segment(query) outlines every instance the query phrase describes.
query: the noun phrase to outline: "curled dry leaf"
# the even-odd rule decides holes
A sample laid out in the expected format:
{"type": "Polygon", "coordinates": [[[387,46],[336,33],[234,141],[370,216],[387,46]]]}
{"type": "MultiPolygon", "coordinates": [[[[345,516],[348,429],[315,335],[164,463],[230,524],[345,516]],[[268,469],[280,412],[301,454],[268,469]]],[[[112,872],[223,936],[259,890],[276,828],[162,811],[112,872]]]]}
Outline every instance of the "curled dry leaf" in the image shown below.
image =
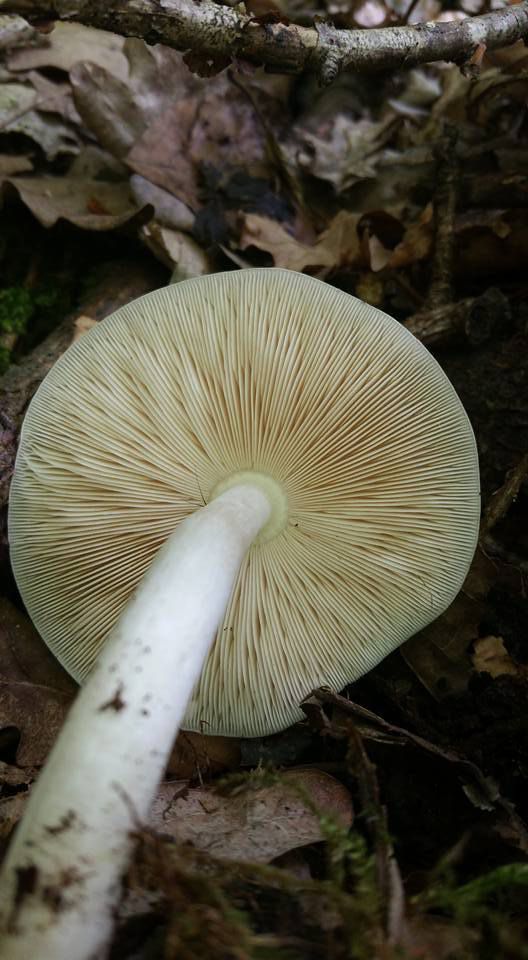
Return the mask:
{"type": "Polygon", "coordinates": [[[151,216],[152,211],[150,207],[138,208],[131,200],[128,183],[111,183],[74,176],[65,176],[59,177],[43,176],[41,177],[13,177],[6,180],[18,193],[21,199],[43,226],[50,227],[62,218],[83,229],[101,231],[114,229],[132,221],[143,222],[151,216]]]}
{"type": "Polygon", "coordinates": [[[142,41],[132,39],[125,42],[123,52],[126,57],[128,74],[124,76],[101,64],[86,58],[86,62],[78,62],[71,71],[71,80],[76,106],[85,124],[96,137],[101,145],[116,156],[123,158],[147,129],[153,117],[157,118],[186,97],[201,82],[191,76],[177,52],[161,46],[149,47],[142,41]]]}
{"type": "Polygon", "coordinates": [[[341,783],[322,771],[300,769],[287,771],[273,784],[250,779],[242,789],[225,796],[204,788],[189,789],[182,792],[182,785],[167,784],[163,785],[153,805],[151,821],[155,828],[214,856],[231,860],[266,863],[292,849],[323,840],[320,815],[333,816],[344,829],[351,825],[353,816],[350,794],[341,783]]]}
{"type": "Polygon", "coordinates": [[[317,269],[331,269],[356,263],[360,257],[360,242],[356,228],[361,216],[342,210],[333,219],[314,245],[310,246],[298,241],[278,222],[255,214],[247,214],[244,218],[242,233],[239,242],[242,250],[252,246],[267,251],[272,255],[275,266],[302,272],[308,268],[317,269]]]}
{"type": "Polygon", "coordinates": [[[42,113],[32,109],[26,111],[20,116],[10,122],[3,128],[3,132],[22,134],[35,142],[42,150],[47,160],[52,161],[61,156],[74,156],[78,154],[81,146],[81,141],[74,127],[53,114],[42,113]]]}
{"type": "Polygon", "coordinates": [[[152,221],[141,229],[141,236],[147,246],[160,261],[173,270],[171,282],[175,282],[211,273],[211,265],[207,256],[203,250],[188,234],[162,226],[152,221]]]}
{"type": "Polygon", "coordinates": [[[191,210],[183,203],[167,191],[157,186],[139,175],[133,174],[130,179],[130,186],[134,197],[138,205],[150,204],[154,208],[155,220],[162,226],[176,230],[191,231],[194,223],[194,216],[191,210]]]}
{"type": "Polygon", "coordinates": [[[294,155],[302,169],[313,176],[331,183],[338,193],[343,192],[359,181],[375,177],[382,150],[393,134],[400,121],[392,114],[378,123],[368,119],[358,120],[344,114],[339,114],[333,118],[330,127],[316,134],[305,131],[298,131],[293,142],[288,145],[287,150],[290,156],[294,155]]]}

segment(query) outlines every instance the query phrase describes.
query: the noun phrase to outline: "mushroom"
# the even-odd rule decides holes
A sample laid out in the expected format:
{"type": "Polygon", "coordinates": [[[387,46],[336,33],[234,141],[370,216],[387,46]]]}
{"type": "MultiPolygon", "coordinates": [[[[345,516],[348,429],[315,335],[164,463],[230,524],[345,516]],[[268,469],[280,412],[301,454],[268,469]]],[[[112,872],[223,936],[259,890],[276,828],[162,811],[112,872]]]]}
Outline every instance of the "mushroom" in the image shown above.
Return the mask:
{"type": "Polygon", "coordinates": [[[89,960],[107,942],[135,821],[145,819],[178,727],[227,735],[258,736],[278,731],[301,717],[299,702],[322,683],[338,690],[361,675],[447,608],[463,582],[475,549],[479,516],[478,462],[473,432],[458,397],[436,361],[404,327],[380,311],[316,279],[284,270],[258,269],[202,277],[156,291],[124,307],[82,337],[57,363],[36,393],[24,423],[10,501],[9,526],[13,566],[19,588],[35,624],[65,667],[84,685],[32,795],[2,873],[6,960],[38,955],[39,960],[89,960]]]}

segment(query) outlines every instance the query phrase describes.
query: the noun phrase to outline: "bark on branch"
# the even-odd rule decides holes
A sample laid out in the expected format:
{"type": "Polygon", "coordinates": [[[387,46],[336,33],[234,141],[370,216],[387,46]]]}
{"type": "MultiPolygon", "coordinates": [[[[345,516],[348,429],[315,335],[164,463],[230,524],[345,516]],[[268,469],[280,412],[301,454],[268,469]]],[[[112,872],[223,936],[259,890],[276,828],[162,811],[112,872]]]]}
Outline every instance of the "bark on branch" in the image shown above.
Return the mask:
{"type": "Polygon", "coordinates": [[[340,30],[328,23],[318,23],[312,28],[280,23],[264,23],[246,14],[243,5],[233,8],[205,0],[0,0],[0,13],[20,14],[30,19],[57,19],[74,21],[127,36],[143,38],[149,44],[161,43],[181,51],[192,52],[194,68],[198,55],[203,74],[212,73],[236,59],[244,59],[264,65],[273,72],[294,73],[309,70],[316,73],[321,83],[331,83],[342,70],[367,71],[394,69],[441,60],[463,63],[469,60],[478,48],[495,49],[528,37],[528,0],[481,16],[453,22],[431,22],[417,25],[359,30],[340,30]]]}

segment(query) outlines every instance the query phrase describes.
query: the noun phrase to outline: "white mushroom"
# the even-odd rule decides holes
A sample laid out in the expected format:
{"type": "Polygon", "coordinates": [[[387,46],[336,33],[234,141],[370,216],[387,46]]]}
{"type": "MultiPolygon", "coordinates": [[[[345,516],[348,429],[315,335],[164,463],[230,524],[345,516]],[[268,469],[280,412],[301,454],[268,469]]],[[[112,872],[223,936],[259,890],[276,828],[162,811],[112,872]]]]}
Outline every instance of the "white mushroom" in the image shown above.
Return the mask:
{"type": "Polygon", "coordinates": [[[87,680],[36,788],[3,868],[4,900],[10,907],[5,959],[89,960],[106,941],[130,844],[130,806],[145,818],[179,724],[213,733],[248,736],[277,732],[300,717],[299,701],[319,684],[341,690],[443,611],[459,591],[475,549],[479,514],[477,453],[469,421],[450,383],[428,351],[391,317],[317,280],[283,270],[249,270],[191,280],[150,294],[119,310],[70,348],[37,391],[24,425],[10,503],[10,537],[15,576],[32,618],[63,664],[80,680],[87,680]],[[61,910],[51,909],[49,890],[63,890],[61,910]]]}

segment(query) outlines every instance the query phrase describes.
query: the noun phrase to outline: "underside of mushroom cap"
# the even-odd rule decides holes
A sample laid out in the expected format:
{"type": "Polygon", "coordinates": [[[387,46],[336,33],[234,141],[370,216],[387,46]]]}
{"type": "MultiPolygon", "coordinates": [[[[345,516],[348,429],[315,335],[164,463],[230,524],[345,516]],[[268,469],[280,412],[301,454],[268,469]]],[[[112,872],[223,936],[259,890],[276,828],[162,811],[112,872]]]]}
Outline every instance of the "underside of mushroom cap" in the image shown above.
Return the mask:
{"type": "Polygon", "coordinates": [[[469,421],[454,390],[434,358],[397,321],[341,291],[305,275],[282,270],[262,269],[218,274],[169,286],[128,304],[84,335],[57,363],[35,394],[24,423],[11,494],[9,520],[12,561],[19,588],[37,628],[64,666],[80,681],[87,675],[109,630],[161,545],[179,522],[243,475],[277,491],[276,527],[257,540],[244,559],[231,601],[190,704],[184,727],[218,734],[256,736],[278,731],[300,718],[299,701],[322,683],[338,690],[367,671],[446,608],[461,587],[475,549],[479,517],[479,485],[476,446],[469,421]]]}

